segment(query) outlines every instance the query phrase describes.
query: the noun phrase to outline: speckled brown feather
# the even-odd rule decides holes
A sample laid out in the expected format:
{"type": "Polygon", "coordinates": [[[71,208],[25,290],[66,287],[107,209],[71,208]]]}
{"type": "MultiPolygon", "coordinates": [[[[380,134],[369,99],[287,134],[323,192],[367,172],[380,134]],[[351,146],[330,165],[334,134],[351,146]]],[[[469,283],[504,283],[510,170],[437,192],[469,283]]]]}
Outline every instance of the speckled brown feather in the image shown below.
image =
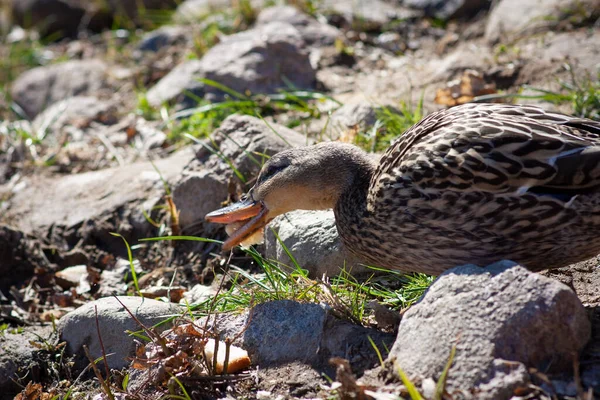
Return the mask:
{"type": "Polygon", "coordinates": [[[348,248],[367,261],[377,265],[409,271],[420,271],[436,275],[453,266],[470,263],[485,265],[500,259],[512,259],[533,270],[558,267],[600,254],[600,123],[547,112],[537,107],[489,104],[468,104],[432,114],[408,131],[385,152],[376,171],[369,179],[365,177],[341,197],[335,209],[339,232],[348,248]]]}

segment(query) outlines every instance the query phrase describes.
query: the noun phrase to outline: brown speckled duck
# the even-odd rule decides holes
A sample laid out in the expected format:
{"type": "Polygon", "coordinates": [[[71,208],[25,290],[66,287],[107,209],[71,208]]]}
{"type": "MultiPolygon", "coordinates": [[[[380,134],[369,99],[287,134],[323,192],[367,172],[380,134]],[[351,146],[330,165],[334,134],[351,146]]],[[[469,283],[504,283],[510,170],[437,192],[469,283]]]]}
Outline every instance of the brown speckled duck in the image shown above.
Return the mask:
{"type": "Polygon", "coordinates": [[[406,271],[414,271],[437,275],[450,268],[463,264],[487,265],[502,259],[511,259],[534,271],[567,265],[597,255],[600,251],[600,122],[548,112],[537,107],[493,104],[468,104],[431,114],[406,132],[386,150],[378,163],[357,147],[340,143],[325,143],[283,151],[272,157],[263,167],[255,185],[240,202],[208,214],[206,219],[212,222],[234,224],[237,229],[224,244],[225,251],[254,235],[276,216],[297,209],[334,209],[338,231],[347,248],[368,264],[406,271]]]}

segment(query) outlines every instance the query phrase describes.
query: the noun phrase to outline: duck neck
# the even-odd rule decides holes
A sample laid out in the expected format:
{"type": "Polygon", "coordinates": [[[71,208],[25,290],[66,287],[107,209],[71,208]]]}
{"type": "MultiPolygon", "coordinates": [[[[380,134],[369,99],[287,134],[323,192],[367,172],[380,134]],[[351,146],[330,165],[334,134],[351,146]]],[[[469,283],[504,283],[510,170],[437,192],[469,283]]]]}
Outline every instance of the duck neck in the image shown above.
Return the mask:
{"type": "Polygon", "coordinates": [[[357,230],[360,226],[363,219],[367,213],[367,201],[371,180],[376,168],[375,163],[365,153],[365,158],[355,163],[352,176],[345,188],[342,191],[334,207],[334,211],[339,234],[343,239],[357,230]]]}

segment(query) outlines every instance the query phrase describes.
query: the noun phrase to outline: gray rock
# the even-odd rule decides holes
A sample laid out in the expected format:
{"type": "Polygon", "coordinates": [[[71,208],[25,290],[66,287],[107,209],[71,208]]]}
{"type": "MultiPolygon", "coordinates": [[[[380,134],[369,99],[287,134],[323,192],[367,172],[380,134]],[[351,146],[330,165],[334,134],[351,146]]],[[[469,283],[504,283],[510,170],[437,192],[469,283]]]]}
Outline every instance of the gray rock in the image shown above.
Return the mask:
{"type": "Polygon", "coordinates": [[[35,372],[35,368],[32,368],[35,363],[34,356],[36,352],[41,351],[37,348],[32,346],[30,342],[36,342],[42,344],[41,340],[55,341],[51,338],[52,334],[51,327],[38,326],[32,327],[27,326],[16,331],[9,328],[3,331],[0,335],[0,371],[0,389],[3,398],[11,398],[21,391],[24,386],[36,376],[32,376],[35,372]]]}
{"type": "Polygon", "coordinates": [[[448,376],[448,391],[472,389],[469,396],[473,396],[476,390],[478,399],[509,399],[516,388],[527,383],[525,369],[519,364],[545,371],[571,370],[573,355],[581,351],[590,337],[590,323],[583,307],[573,291],[561,283],[531,272],[511,262],[503,261],[484,268],[469,265],[455,268],[442,274],[427,291],[422,300],[405,313],[399,327],[398,337],[390,353],[388,360],[399,366],[415,381],[432,377],[437,380],[448,359],[453,342],[457,347],[456,355],[448,376]]]}
{"type": "Polygon", "coordinates": [[[202,60],[190,60],[178,65],[152,87],[148,91],[146,95],[149,103],[156,106],[166,102],[175,102],[180,104],[184,107],[193,107],[196,103],[195,98],[204,96],[203,85],[199,80],[205,77],[204,65],[202,60]],[[188,94],[192,94],[191,98],[188,94]]]}
{"type": "MultiPolygon", "coordinates": [[[[46,138],[59,135],[64,128],[70,125],[89,126],[89,122],[97,122],[105,124],[114,124],[117,120],[117,106],[112,102],[89,96],[74,96],[53,104],[47,108],[35,118],[32,124],[33,129],[36,135],[46,138]]],[[[81,137],[74,137],[70,136],[70,141],[78,141],[82,139],[81,137]]],[[[54,137],[55,141],[59,138],[54,137]]]]}
{"type": "Polygon", "coordinates": [[[258,16],[256,22],[256,26],[264,25],[276,21],[291,24],[299,31],[302,37],[307,44],[321,46],[334,44],[336,39],[341,35],[340,31],[336,28],[330,25],[322,23],[298,10],[298,9],[292,6],[274,6],[262,10],[258,16]]]}
{"type": "Polygon", "coordinates": [[[502,40],[512,40],[519,39],[523,36],[552,29],[571,15],[577,14],[581,10],[600,10],[600,0],[540,0],[523,2],[519,0],[499,0],[489,15],[485,31],[485,37],[488,41],[495,42],[502,40]]]}
{"type": "Polygon", "coordinates": [[[287,87],[287,81],[299,89],[313,89],[317,80],[299,31],[290,24],[275,22],[229,36],[208,51],[201,60],[191,60],[177,66],[148,91],[147,96],[149,102],[155,106],[167,101],[174,101],[184,107],[196,105],[195,97],[206,97],[211,100],[218,100],[224,98],[224,93],[214,87],[202,84],[199,79],[204,78],[212,80],[241,93],[273,93],[278,89],[287,87]]]}
{"type": "MultiPolygon", "coordinates": [[[[137,231],[138,234],[148,234],[149,227],[142,214],[142,209],[148,210],[155,204],[144,204],[144,202],[157,202],[164,193],[164,187],[159,175],[149,162],[140,162],[126,166],[61,177],[27,179],[20,190],[14,192],[9,201],[9,208],[3,218],[25,232],[40,232],[51,226],[77,229],[83,225],[89,224],[85,229],[89,229],[91,221],[101,222],[115,212],[117,222],[127,215],[132,219],[120,227],[119,222],[112,228],[125,233],[129,230],[137,231]],[[135,225],[139,219],[140,227],[135,225]]],[[[193,156],[190,148],[179,151],[167,158],[159,160],[154,163],[166,181],[170,182],[181,173],[182,168],[193,156]]],[[[101,240],[122,247],[122,240],[109,236],[105,223],[101,240]]]]}
{"type": "Polygon", "coordinates": [[[246,328],[238,343],[248,352],[253,365],[259,365],[261,369],[294,362],[299,362],[322,368],[327,368],[331,357],[349,357],[354,371],[359,372],[376,364],[377,357],[368,339],[369,335],[380,349],[388,347],[393,335],[366,328],[338,319],[320,305],[300,303],[288,300],[282,300],[259,304],[249,313],[237,316],[230,315],[217,317],[215,325],[223,337],[233,337],[242,330],[246,328]]]}
{"type": "MultiPolygon", "coordinates": [[[[184,0],[177,8],[173,16],[174,23],[183,24],[187,24],[200,21],[213,14],[224,11],[232,6],[231,0],[184,0]]],[[[256,7],[262,5],[263,1],[251,0],[252,7],[256,7]]]]}
{"type": "Polygon", "coordinates": [[[393,2],[381,0],[359,1],[361,0],[324,0],[319,7],[325,14],[332,14],[342,16],[354,29],[363,30],[380,30],[387,24],[395,20],[399,20],[411,18],[419,15],[419,13],[404,7],[399,6],[393,2]]]}
{"type": "Polygon", "coordinates": [[[369,271],[366,267],[361,264],[343,245],[337,231],[333,211],[329,210],[319,211],[294,211],[278,217],[269,224],[265,232],[266,258],[277,260],[291,269],[296,268],[284,249],[287,248],[301,268],[308,270],[310,277],[320,278],[324,275],[331,277],[336,276],[343,270],[357,276],[369,271]],[[277,240],[273,232],[277,233],[281,241],[277,240]]]}
{"type": "MultiPolygon", "coordinates": [[[[265,160],[257,154],[263,154],[272,155],[291,146],[300,146],[306,144],[306,139],[300,134],[288,128],[275,124],[268,126],[261,120],[255,117],[240,115],[232,115],[225,120],[206,143],[211,146],[216,145],[222,156],[231,162],[247,181],[257,174],[265,160]]],[[[173,198],[180,212],[180,223],[183,229],[193,229],[204,221],[204,217],[207,213],[220,207],[222,202],[227,200],[228,184],[234,173],[230,165],[225,162],[222,158],[202,147],[197,155],[196,159],[186,167],[173,189],[173,198]]]]}
{"type": "Polygon", "coordinates": [[[404,0],[403,4],[409,7],[422,10],[426,15],[437,18],[443,19],[447,19],[467,17],[475,15],[480,12],[488,9],[492,0],[404,0]]]}
{"type": "Polygon", "coordinates": [[[58,64],[34,68],[22,73],[14,82],[11,89],[11,95],[13,99],[26,113],[30,118],[34,118],[47,107],[61,100],[74,96],[93,94],[102,89],[108,88],[107,78],[108,66],[100,60],[74,60],[58,64]]]}
{"type": "MultiPolygon", "coordinates": [[[[127,358],[135,354],[136,345],[132,337],[128,335],[126,331],[134,332],[142,329],[129,313],[130,312],[143,324],[149,328],[156,324],[165,320],[171,316],[181,314],[186,308],[177,305],[140,297],[122,296],[118,299],[124,304],[122,305],[113,297],[102,298],[84,305],[62,317],[57,324],[57,329],[61,340],[67,342],[69,353],[75,355],[77,366],[82,367],[89,363],[82,346],[87,345],[93,360],[102,356],[102,350],[96,322],[96,307],[101,340],[107,356],[109,366],[114,369],[121,369],[128,366],[130,362],[127,358]]],[[[157,328],[159,332],[170,327],[170,324],[164,324],[157,328]]]]}
{"type": "Polygon", "coordinates": [[[161,49],[167,46],[172,46],[181,43],[185,43],[189,40],[191,33],[190,29],[188,27],[180,26],[163,26],[145,34],[137,45],[137,49],[141,51],[157,52],[161,49]]]}

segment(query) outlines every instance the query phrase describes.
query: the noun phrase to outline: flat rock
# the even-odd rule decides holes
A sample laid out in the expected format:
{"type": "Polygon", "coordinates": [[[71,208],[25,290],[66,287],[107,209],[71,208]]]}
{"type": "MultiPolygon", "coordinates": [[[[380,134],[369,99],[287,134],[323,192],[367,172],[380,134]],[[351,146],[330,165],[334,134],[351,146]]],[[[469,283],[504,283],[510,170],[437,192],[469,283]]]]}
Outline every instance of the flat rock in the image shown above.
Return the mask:
{"type": "Polygon", "coordinates": [[[205,97],[211,100],[218,100],[224,98],[224,93],[214,87],[201,83],[199,79],[205,78],[219,83],[240,93],[273,93],[291,83],[296,89],[314,89],[316,82],[315,72],[311,66],[307,49],[298,30],[288,23],[273,22],[249,30],[225,37],[221,42],[209,50],[201,60],[191,60],[177,66],[148,91],[147,98],[152,105],[159,105],[164,102],[173,101],[184,107],[190,107],[198,103],[194,98],[205,97]]]}
{"type": "Polygon", "coordinates": [[[489,6],[492,0],[404,0],[403,4],[408,7],[421,10],[428,16],[446,20],[454,18],[470,17],[480,12],[486,10],[489,6]]]}
{"type": "MultiPolygon", "coordinates": [[[[148,328],[174,315],[178,315],[186,309],[177,305],[140,297],[120,296],[118,301],[113,297],[102,298],[88,303],[65,315],[57,322],[57,329],[61,340],[67,342],[69,353],[75,355],[77,365],[81,368],[89,363],[85,355],[83,345],[87,346],[93,359],[103,356],[97,325],[98,324],[102,343],[108,358],[109,368],[120,369],[128,366],[131,361],[126,358],[135,355],[136,344],[133,339],[126,331],[138,331],[142,329],[129,313],[130,312],[143,324],[148,328]],[[96,324],[96,309],[98,322],[96,324]]],[[[159,332],[170,327],[170,324],[164,324],[157,328],[159,332]]]]}
{"type": "Polygon", "coordinates": [[[330,25],[320,22],[292,6],[276,6],[266,8],[259,13],[256,22],[256,26],[265,25],[274,21],[287,23],[295,27],[300,33],[304,41],[309,45],[325,46],[334,44],[337,38],[341,37],[341,32],[336,28],[330,25]]]}
{"type": "MultiPolygon", "coordinates": [[[[258,154],[272,155],[291,146],[300,146],[306,144],[306,140],[304,136],[286,127],[276,124],[267,125],[260,119],[244,115],[232,115],[225,120],[206,142],[207,146],[216,146],[222,157],[215,154],[205,148],[201,148],[196,157],[184,170],[173,189],[173,198],[180,212],[180,223],[183,229],[188,230],[203,224],[204,218],[207,213],[220,207],[222,202],[227,200],[229,180],[234,176],[233,166],[245,181],[249,181],[256,175],[266,160],[258,154]],[[232,165],[227,164],[223,159],[228,160],[232,165]]],[[[236,176],[235,181],[243,184],[236,176]]]]}
{"type": "MultiPolygon", "coordinates": [[[[81,226],[85,221],[100,220],[117,211],[123,212],[125,208],[131,207],[135,215],[131,217],[143,224],[144,218],[142,214],[143,204],[147,201],[157,201],[164,193],[163,183],[150,162],[140,162],[131,165],[80,174],[49,178],[32,177],[24,180],[23,185],[13,191],[8,210],[2,219],[11,222],[25,232],[40,232],[53,225],[68,228],[81,226]]],[[[168,182],[179,175],[184,166],[192,157],[191,149],[187,148],[179,151],[167,158],[159,160],[154,163],[164,179],[168,182]]]]}
{"type": "Polygon", "coordinates": [[[99,60],[89,59],[91,60],[74,60],[52,65],[33,68],[22,73],[13,83],[11,89],[12,98],[25,112],[30,118],[34,118],[47,107],[59,101],[73,96],[94,94],[98,91],[109,87],[107,80],[108,68],[106,64],[99,60]]]}
{"type": "MultiPolygon", "coordinates": [[[[98,122],[104,124],[113,124],[117,122],[117,105],[111,101],[103,100],[90,96],[75,96],[62,100],[51,105],[47,108],[35,118],[32,124],[33,130],[39,135],[43,135],[45,139],[61,134],[63,129],[69,125],[80,126],[87,126],[92,122],[98,122]]],[[[70,137],[70,141],[77,141],[82,138],[70,137]]],[[[53,142],[58,139],[55,136],[53,142]]]]}
{"type": "Polygon", "coordinates": [[[265,231],[265,254],[267,258],[277,260],[292,270],[296,267],[288,255],[286,249],[291,253],[295,260],[301,268],[308,270],[310,276],[314,278],[322,278],[324,274],[329,277],[336,276],[343,270],[357,276],[369,271],[366,267],[360,264],[359,260],[346,249],[341,241],[336,227],[335,218],[332,210],[322,210],[318,211],[294,211],[278,217],[269,224],[265,231]],[[278,235],[281,242],[276,238],[274,231],[278,235]]]}
{"type": "Polygon", "coordinates": [[[510,41],[535,33],[552,30],[571,16],[575,16],[583,10],[600,10],[600,0],[532,0],[524,2],[519,0],[502,0],[497,2],[489,15],[485,31],[485,38],[491,42],[496,42],[504,39],[510,41]]]}
{"type": "Polygon", "coordinates": [[[416,382],[429,378],[438,379],[449,358],[451,348],[456,342],[456,355],[448,375],[447,391],[473,389],[471,396],[477,391],[477,399],[511,399],[514,389],[527,384],[527,368],[536,368],[542,371],[571,371],[574,354],[579,353],[590,338],[590,322],[581,303],[573,291],[561,283],[531,272],[511,262],[503,261],[484,268],[469,265],[455,268],[444,273],[430,287],[420,302],[409,309],[404,315],[399,327],[397,340],[391,350],[388,360],[400,367],[416,382]]]}

